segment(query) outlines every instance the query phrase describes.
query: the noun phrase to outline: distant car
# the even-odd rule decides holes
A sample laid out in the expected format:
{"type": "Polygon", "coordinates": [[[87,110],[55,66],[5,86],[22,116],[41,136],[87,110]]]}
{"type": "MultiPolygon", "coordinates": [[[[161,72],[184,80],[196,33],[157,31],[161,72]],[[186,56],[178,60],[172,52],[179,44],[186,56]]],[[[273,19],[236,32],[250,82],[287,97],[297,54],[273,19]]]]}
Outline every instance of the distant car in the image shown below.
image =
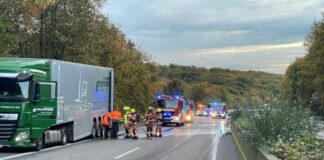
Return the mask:
{"type": "Polygon", "coordinates": [[[216,110],[212,110],[210,114],[211,118],[213,119],[220,118],[225,119],[226,117],[226,112],[216,110]]]}
{"type": "Polygon", "coordinates": [[[205,111],[205,109],[201,108],[203,109],[199,109],[196,111],[196,115],[199,116],[203,116],[205,111]]]}
{"type": "Polygon", "coordinates": [[[217,117],[216,111],[212,111],[211,113],[211,117],[212,119],[216,119],[217,117]]]}

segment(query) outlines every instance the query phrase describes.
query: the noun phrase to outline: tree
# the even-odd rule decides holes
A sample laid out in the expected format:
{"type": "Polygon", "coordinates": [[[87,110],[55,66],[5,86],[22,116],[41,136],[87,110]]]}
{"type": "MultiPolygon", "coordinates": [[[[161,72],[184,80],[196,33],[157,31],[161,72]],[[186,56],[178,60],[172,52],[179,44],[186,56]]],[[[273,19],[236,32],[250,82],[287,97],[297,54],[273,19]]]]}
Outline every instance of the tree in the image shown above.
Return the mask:
{"type": "Polygon", "coordinates": [[[196,102],[205,102],[205,103],[207,102],[209,97],[208,96],[208,83],[204,82],[202,83],[193,84],[192,89],[191,95],[191,99],[195,101],[196,102]]]}
{"type": "Polygon", "coordinates": [[[312,28],[311,32],[306,39],[305,44],[307,48],[308,52],[306,56],[301,58],[297,58],[295,62],[289,66],[285,75],[285,81],[284,94],[288,97],[289,101],[288,101],[291,106],[301,106],[309,108],[316,112],[319,115],[324,115],[324,58],[324,14],[323,18],[320,22],[315,22],[312,28]]]}

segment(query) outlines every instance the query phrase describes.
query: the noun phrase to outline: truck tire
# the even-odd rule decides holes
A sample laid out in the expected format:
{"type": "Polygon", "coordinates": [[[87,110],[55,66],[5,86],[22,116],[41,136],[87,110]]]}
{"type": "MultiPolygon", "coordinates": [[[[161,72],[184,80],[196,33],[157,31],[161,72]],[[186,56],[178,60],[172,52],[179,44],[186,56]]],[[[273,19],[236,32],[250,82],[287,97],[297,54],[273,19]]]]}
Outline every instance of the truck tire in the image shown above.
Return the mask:
{"type": "Polygon", "coordinates": [[[67,134],[68,138],[68,142],[73,142],[73,135],[74,137],[73,132],[73,127],[71,124],[69,127],[68,125],[67,134]]]}
{"type": "Polygon", "coordinates": [[[68,138],[67,131],[66,127],[63,127],[61,131],[61,139],[60,144],[63,145],[67,144],[68,142],[68,138]]]}
{"type": "Polygon", "coordinates": [[[38,151],[42,150],[44,147],[44,145],[43,136],[40,138],[35,139],[36,147],[35,145],[35,150],[38,151]]]}
{"type": "Polygon", "coordinates": [[[97,126],[95,121],[93,121],[93,125],[91,131],[91,138],[96,138],[97,136],[97,126]]]}

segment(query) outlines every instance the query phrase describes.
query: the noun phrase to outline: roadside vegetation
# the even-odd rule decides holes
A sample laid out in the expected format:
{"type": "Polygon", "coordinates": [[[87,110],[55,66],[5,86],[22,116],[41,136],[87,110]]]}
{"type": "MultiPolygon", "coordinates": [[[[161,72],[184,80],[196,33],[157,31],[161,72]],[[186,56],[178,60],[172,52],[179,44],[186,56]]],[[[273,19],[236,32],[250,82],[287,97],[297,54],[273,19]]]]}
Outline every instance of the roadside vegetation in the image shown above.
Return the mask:
{"type": "Polygon", "coordinates": [[[251,144],[256,147],[264,148],[276,156],[281,159],[294,160],[322,160],[324,156],[320,147],[324,145],[314,136],[317,131],[317,120],[312,116],[312,112],[308,110],[287,107],[286,105],[282,104],[277,106],[267,107],[257,109],[240,111],[240,116],[236,120],[236,124],[240,134],[244,138],[251,144]]]}
{"type": "Polygon", "coordinates": [[[235,122],[238,128],[240,135],[245,138],[248,142],[256,147],[264,148],[279,158],[287,160],[320,160],[324,159],[323,145],[323,141],[316,138],[315,135],[318,131],[317,124],[317,120],[322,118],[316,118],[316,116],[323,117],[324,113],[324,79],[323,75],[324,71],[324,18],[320,21],[314,23],[310,34],[306,39],[305,44],[308,52],[305,57],[297,58],[295,62],[289,66],[284,76],[284,80],[282,84],[281,96],[279,103],[271,103],[270,105],[261,107],[252,107],[252,109],[238,111],[235,115],[235,122]]]}

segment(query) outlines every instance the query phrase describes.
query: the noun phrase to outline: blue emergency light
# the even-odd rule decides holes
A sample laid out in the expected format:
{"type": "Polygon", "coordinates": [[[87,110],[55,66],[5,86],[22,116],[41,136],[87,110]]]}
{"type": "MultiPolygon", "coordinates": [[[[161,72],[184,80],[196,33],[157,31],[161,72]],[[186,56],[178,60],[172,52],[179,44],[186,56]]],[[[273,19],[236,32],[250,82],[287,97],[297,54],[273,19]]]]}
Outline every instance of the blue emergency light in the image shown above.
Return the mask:
{"type": "Polygon", "coordinates": [[[166,116],[171,116],[171,113],[169,112],[164,112],[163,115],[166,116]]]}

